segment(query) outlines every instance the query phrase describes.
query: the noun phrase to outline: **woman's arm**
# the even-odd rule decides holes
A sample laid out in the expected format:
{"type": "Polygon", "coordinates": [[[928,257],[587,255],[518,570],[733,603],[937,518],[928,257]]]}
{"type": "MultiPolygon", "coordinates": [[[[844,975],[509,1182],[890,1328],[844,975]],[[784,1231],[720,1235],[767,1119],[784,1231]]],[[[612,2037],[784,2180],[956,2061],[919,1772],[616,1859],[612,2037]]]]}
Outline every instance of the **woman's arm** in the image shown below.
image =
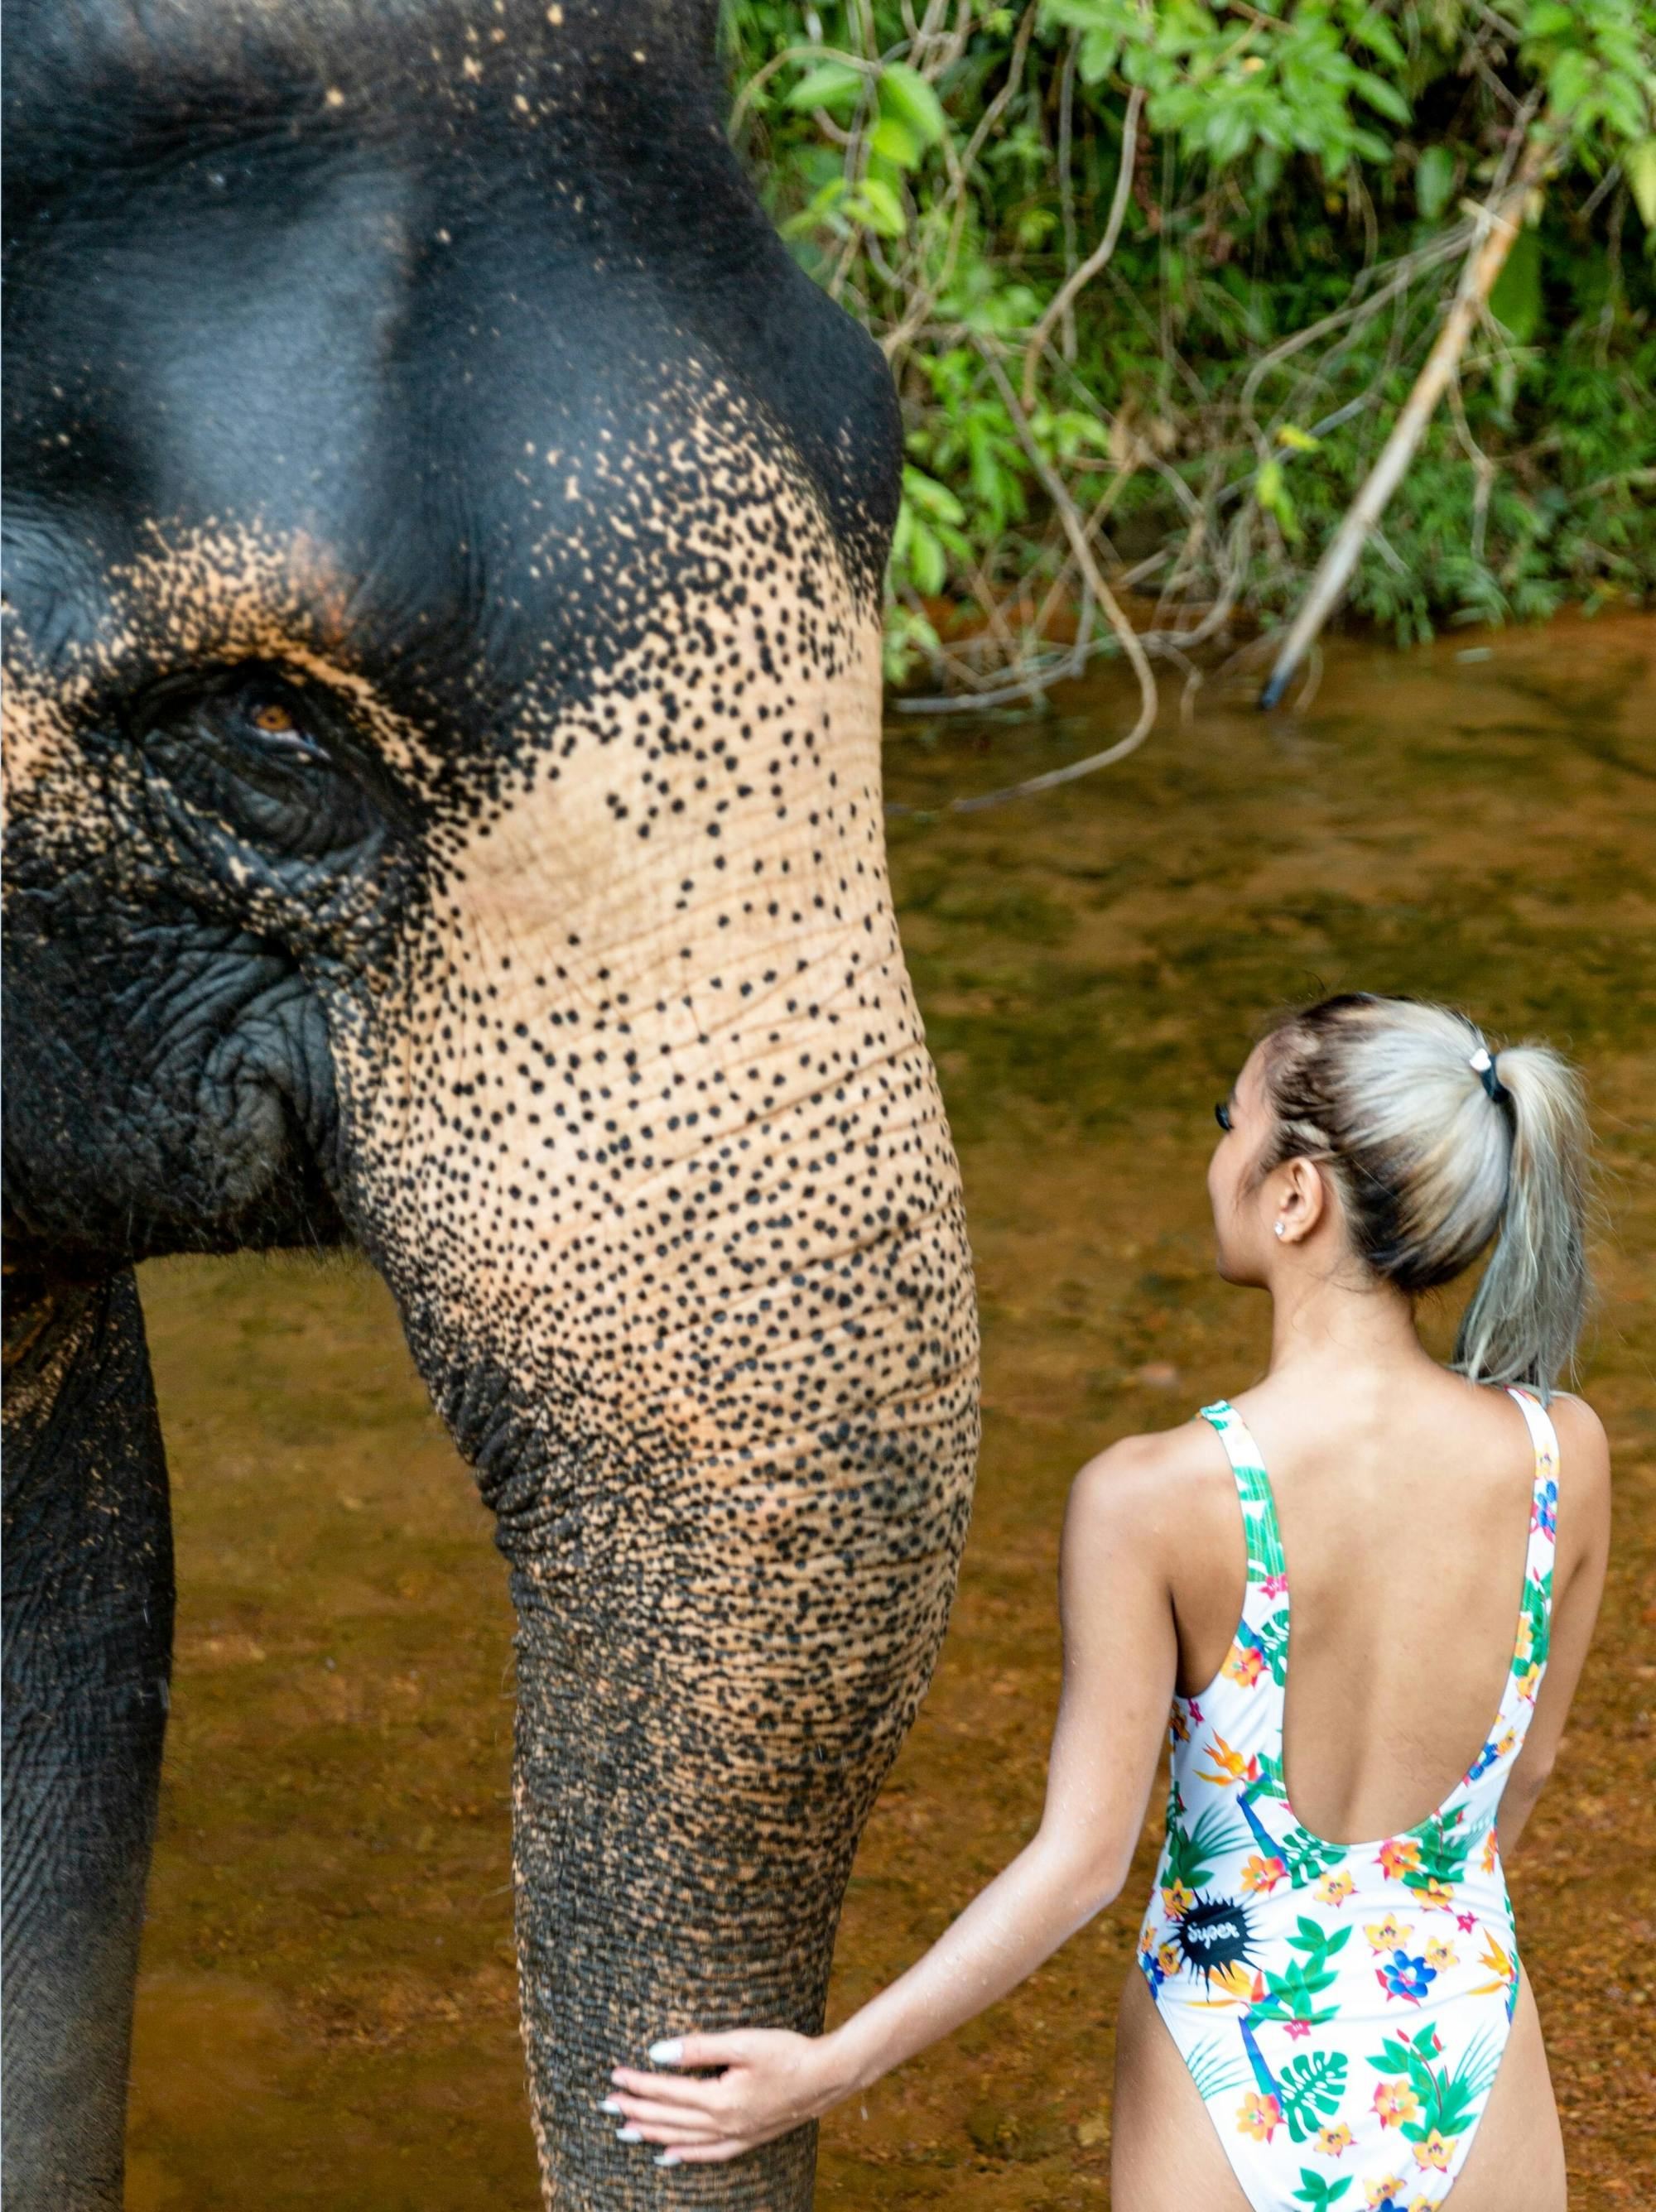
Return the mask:
{"type": "Polygon", "coordinates": [[[1610,1526],[1610,1493],[1608,1443],[1597,1415],[1579,1398],[1557,1397],[1550,1408],[1559,1437],[1558,1546],[1548,1662],[1525,1740],[1503,1790],[1496,1826],[1502,1857],[1510,1856],[1553,1767],[1594,1628],[1606,1571],[1610,1526]]]}
{"type": "Polygon", "coordinates": [[[807,2121],[965,2022],[1026,1978],[1120,1890],[1141,1832],[1174,1687],[1178,1648],[1166,1569],[1170,1437],[1128,1439],[1088,1464],[1073,1485],[1062,1540],[1061,1594],[1065,1666],[1039,1831],[915,1966],[831,2033],[814,2039],[770,2029],[689,2035],[651,2047],[658,2066],[722,2067],[715,2078],[618,2069],[606,2107],[624,2120],[624,2137],[667,2145],[663,2163],[728,2159],[807,2121]]]}

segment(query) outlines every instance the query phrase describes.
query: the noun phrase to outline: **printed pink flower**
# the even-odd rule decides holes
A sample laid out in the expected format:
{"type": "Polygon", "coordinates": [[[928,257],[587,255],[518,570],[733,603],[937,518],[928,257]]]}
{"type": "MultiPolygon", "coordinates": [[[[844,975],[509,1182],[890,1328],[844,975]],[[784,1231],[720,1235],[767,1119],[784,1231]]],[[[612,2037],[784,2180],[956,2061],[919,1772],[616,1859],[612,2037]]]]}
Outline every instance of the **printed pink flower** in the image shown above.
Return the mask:
{"type": "Polygon", "coordinates": [[[1284,2022],[1286,2036],[1292,2040],[1300,2040],[1310,2035],[1312,2024],[1308,2021],[1296,2019],[1284,2022]]]}
{"type": "Polygon", "coordinates": [[[1245,2133],[1260,2141],[1269,2142],[1275,2128],[1282,2121],[1278,2099],[1273,2094],[1262,2095],[1251,2091],[1245,2096],[1237,2123],[1238,2131],[1245,2133]]]}
{"type": "Polygon", "coordinates": [[[1288,1578],[1285,1573],[1272,1573],[1263,1577],[1260,1583],[1262,1593],[1269,1599],[1273,1600],[1283,1594],[1288,1589],[1288,1578]]]}

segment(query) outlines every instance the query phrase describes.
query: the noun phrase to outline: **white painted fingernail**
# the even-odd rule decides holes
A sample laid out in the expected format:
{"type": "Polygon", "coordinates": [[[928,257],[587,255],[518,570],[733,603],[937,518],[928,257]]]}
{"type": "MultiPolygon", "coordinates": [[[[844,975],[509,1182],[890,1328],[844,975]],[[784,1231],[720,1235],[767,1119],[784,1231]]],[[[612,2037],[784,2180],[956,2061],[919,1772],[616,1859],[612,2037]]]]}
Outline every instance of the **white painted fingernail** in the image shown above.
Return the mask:
{"type": "Polygon", "coordinates": [[[609,2114],[619,2114],[623,2108],[618,2099],[607,2095],[596,2108],[601,2112],[609,2114]]]}
{"type": "Polygon", "coordinates": [[[682,2060],[684,2044],[681,2039],[668,2039],[658,2041],[649,2047],[648,2056],[652,2063],[660,2065],[676,2065],[682,2060]]]}
{"type": "Polygon", "coordinates": [[[679,2154],[675,2150],[668,2149],[653,2161],[660,2166],[673,2166],[680,2162],[679,2154]]]}
{"type": "Polygon", "coordinates": [[[616,2131],[617,2140],[626,2142],[636,2142],[642,2140],[641,2129],[632,2125],[626,2125],[616,2131]]]}

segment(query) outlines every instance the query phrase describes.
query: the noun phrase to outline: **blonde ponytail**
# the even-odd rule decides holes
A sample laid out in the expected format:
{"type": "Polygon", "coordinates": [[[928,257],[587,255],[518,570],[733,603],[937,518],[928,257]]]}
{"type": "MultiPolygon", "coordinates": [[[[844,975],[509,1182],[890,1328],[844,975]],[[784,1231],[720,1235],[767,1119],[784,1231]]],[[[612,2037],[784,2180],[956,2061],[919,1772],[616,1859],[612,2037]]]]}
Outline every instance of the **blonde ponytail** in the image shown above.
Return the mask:
{"type": "Polygon", "coordinates": [[[1476,1025],[1456,1011],[1411,1000],[1354,994],[1327,1000],[1281,1023],[1265,1039],[1265,1083],[1278,1126],[1255,1171],[1262,1177],[1289,1158],[1312,1157],[1325,1164],[1339,1189],[1355,1250],[1376,1275],[1412,1297],[1454,1279],[1495,1240],[1484,1274],[1460,1324],[1452,1364],[1474,1382],[1531,1383],[1545,1399],[1570,1368],[1588,1296],[1584,1240],[1589,1140],[1580,1078],[1561,1055],[1543,1043],[1490,1049],[1476,1025]]]}
{"type": "Polygon", "coordinates": [[[1584,1234],[1589,1140],[1580,1079],[1560,1054],[1541,1043],[1506,1048],[1495,1057],[1495,1073],[1509,1096],[1513,1127],[1507,1193],[1495,1243],[1458,1332],[1453,1364],[1472,1380],[1532,1383],[1549,1397],[1556,1378],[1570,1371],[1588,1293],[1584,1234]]]}

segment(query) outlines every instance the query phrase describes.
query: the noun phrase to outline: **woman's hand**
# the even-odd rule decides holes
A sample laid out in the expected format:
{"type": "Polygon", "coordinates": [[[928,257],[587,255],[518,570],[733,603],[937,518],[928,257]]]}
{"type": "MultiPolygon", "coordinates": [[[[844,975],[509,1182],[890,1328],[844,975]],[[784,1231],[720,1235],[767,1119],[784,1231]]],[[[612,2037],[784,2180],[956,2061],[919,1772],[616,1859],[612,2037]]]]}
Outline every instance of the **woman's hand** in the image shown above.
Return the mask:
{"type": "Polygon", "coordinates": [[[663,2068],[723,2068],[716,2076],[672,2071],[649,2072],[618,2068],[611,2074],[614,2089],[600,2108],[620,2119],[620,2139],[661,2144],[661,2165],[715,2161],[734,2158],[821,2115],[849,2086],[836,2080],[826,2038],[809,2038],[789,2031],[758,2029],[690,2035],[654,2045],[648,2057],[663,2068]]]}

